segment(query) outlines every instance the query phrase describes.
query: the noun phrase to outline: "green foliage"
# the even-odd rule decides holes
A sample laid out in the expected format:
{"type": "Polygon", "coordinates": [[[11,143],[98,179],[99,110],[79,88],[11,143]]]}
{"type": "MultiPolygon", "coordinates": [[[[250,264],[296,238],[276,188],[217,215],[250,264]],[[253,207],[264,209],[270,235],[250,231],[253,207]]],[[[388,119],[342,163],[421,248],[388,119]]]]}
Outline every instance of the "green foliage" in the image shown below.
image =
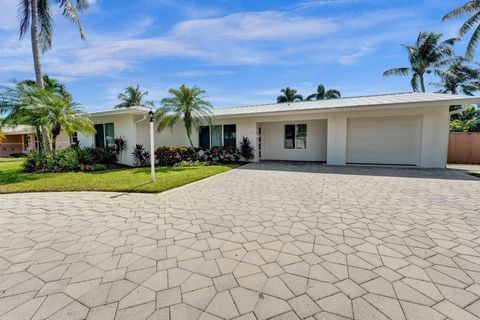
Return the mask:
{"type": "Polygon", "coordinates": [[[476,65],[462,58],[458,57],[453,59],[446,70],[438,70],[436,74],[440,77],[440,81],[431,84],[441,90],[437,91],[441,93],[457,94],[461,94],[473,96],[476,92],[480,90],[480,69],[476,68],[476,65]]]}
{"type": "Polygon", "coordinates": [[[156,161],[158,165],[163,167],[168,166],[172,166],[177,164],[181,162],[192,161],[196,161],[196,153],[191,148],[183,147],[174,147],[164,146],[156,149],[155,154],[156,161]]]}
{"type": "Polygon", "coordinates": [[[212,116],[212,104],[202,96],[206,92],[195,86],[190,88],[182,84],[178,89],[170,89],[169,92],[171,96],[167,98],[162,99],[161,104],[162,105],[155,113],[155,119],[157,123],[157,131],[161,131],[167,127],[173,128],[176,123],[181,120],[183,121],[192,150],[194,147],[191,138],[192,131],[194,127],[198,127],[203,122],[210,123],[212,116]]]}
{"type": "Polygon", "coordinates": [[[132,154],[134,158],[134,166],[139,167],[144,167],[149,165],[150,163],[150,153],[144,149],[144,148],[142,144],[136,144],[136,145],[132,153],[132,154]]]}
{"type": "Polygon", "coordinates": [[[297,89],[296,91],[295,89],[288,87],[285,88],[280,90],[282,94],[277,97],[277,103],[296,102],[303,101],[303,97],[302,95],[297,93],[297,89]]]}
{"type": "Polygon", "coordinates": [[[411,86],[414,91],[419,92],[417,91],[425,92],[425,74],[429,74],[433,73],[438,74],[441,67],[449,64],[450,58],[454,55],[453,46],[458,39],[453,38],[442,41],[443,33],[425,32],[420,32],[414,45],[403,45],[406,49],[410,65],[409,67],[397,68],[390,69],[384,72],[384,77],[394,76],[404,76],[411,75],[411,86]]]}
{"type": "Polygon", "coordinates": [[[469,16],[468,18],[460,28],[458,34],[460,38],[462,38],[473,30],[471,37],[467,45],[466,57],[469,59],[473,59],[474,53],[480,39],[480,0],[469,0],[464,4],[457,8],[452,10],[443,17],[442,21],[448,20],[452,18],[458,17],[469,16]]]}
{"type": "MultiPolygon", "coordinates": [[[[37,9],[38,21],[40,29],[38,35],[38,42],[44,52],[50,49],[52,45],[53,29],[53,18],[49,0],[23,0],[18,2],[18,13],[20,20],[20,37],[22,38],[27,32],[28,34],[30,24],[33,17],[31,10],[32,6],[32,1],[36,1],[37,5],[37,9]]],[[[78,15],[89,7],[89,0],[76,0],[76,5],[73,5],[70,0],[56,0],[55,2],[59,4],[63,16],[76,25],[79,30],[81,39],[85,39],[84,31],[78,15]]]]}
{"type": "Polygon", "coordinates": [[[453,115],[450,124],[450,132],[480,132],[480,109],[473,106],[468,106],[463,112],[453,115]]]}
{"type": "Polygon", "coordinates": [[[81,171],[93,171],[96,165],[99,164],[102,166],[111,166],[117,163],[116,153],[113,147],[101,148],[85,148],[72,147],[63,149],[53,150],[49,152],[43,152],[33,151],[28,154],[24,161],[24,170],[27,172],[66,172],[83,170],[81,171]]]}
{"type": "Polygon", "coordinates": [[[117,109],[122,108],[127,108],[136,106],[149,107],[153,107],[154,103],[151,101],[146,101],[142,100],[150,93],[148,91],[142,92],[140,89],[139,84],[135,87],[130,86],[124,89],[124,93],[118,94],[117,98],[122,101],[114,107],[117,109]]]}
{"type": "Polygon", "coordinates": [[[337,99],[341,98],[341,94],[340,91],[334,89],[326,90],[324,86],[321,84],[319,85],[318,85],[316,93],[314,93],[310,95],[306,98],[307,101],[316,100],[337,99]]]}
{"type": "Polygon", "coordinates": [[[9,154],[9,157],[16,158],[23,158],[27,157],[27,154],[26,154],[22,152],[17,152],[9,154]]]}
{"type": "Polygon", "coordinates": [[[250,160],[254,158],[254,149],[248,137],[243,137],[241,142],[240,143],[240,153],[242,157],[246,160],[250,160]]]}
{"type": "Polygon", "coordinates": [[[65,148],[67,149],[54,150],[48,153],[41,153],[37,151],[33,151],[29,153],[24,162],[24,170],[27,172],[59,172],[78,171],[80,168],[80,164],[77,157],[77,151],[71,148],[65,148]]]}
{"type": "Polygon", "coordinates": [[[202,152],[198,152],[199,160],[211,162],[216,163],[234,163],[239,162],[241,155],[238,149],[234,147],[213,147],[202,152]]]}

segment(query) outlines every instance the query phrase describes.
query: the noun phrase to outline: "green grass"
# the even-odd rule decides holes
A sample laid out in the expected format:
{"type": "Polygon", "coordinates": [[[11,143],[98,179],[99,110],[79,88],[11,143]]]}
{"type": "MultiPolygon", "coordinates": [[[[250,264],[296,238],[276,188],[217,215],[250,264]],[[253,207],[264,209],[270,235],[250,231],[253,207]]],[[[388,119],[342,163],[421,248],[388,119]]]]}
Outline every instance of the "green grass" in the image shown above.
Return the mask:
{"type": "Polygon", "coordinates": [[[239,165],[224,165],[187,167],[157,168],[156,173],[156,184],[150,183],[150,168],[126,168],[109,170],[97,172],[40,173],[27,173],[23,172],[22,167],[23,159],[18,159],[0,158],[0,193],[30,192],[53,191],[104,191],[127,192],[144,192],[151,193],[160,192],[184,185],[207,177],[227,171],[239,165]]]}

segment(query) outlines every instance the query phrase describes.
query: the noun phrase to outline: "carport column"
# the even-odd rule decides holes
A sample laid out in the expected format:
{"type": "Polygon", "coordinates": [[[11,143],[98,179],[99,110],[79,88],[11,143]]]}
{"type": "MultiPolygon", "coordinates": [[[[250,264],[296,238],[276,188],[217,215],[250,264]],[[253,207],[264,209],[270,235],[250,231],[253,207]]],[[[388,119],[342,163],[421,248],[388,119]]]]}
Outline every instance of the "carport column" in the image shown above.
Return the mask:
{"type": "Polygon", "coordinates": [[[327,150],[327,165],[346,165],[346,155],[347,133],[347,117],[340,113],[337,114],[333,114],[328,117],[328,121],[327,150]]]}

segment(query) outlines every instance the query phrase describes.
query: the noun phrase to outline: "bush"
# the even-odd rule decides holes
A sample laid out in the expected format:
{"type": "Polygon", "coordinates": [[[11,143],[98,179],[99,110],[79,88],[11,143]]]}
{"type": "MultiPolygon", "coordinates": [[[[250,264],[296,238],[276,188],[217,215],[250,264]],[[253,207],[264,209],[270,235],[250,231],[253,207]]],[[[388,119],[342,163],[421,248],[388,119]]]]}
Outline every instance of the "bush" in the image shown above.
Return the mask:
{"type": "Polygon", "coordinates": [[[160,147],[156,149],[155,154],[156,161],[159,166],[172,166],[181,162],[186,161],[193,161],[197,160],[196,152],[194,152],[191,148],[183,147],[173,147],[163,146],[165,147],[160,147]]]}
{"type": "Polygon", "coordinates": [[[254,158],[254,149],[250,141],[247,137],[243,137],[241,142],[240,143],[240,153],[242,157],[246,160],[250,160],[254,158]]]}
{"type": "Polygon", "coordinates": [[[234,147],[213,147],[207,150],[203,150],[197,153],[200,160],[205,161],[217,163],[234,163],[239,161],[241,156],[239,150],[234,147]]]}
{"type": "Polygon", "coordinates": [[[136,144],[136,145],[132,153],[132,154],[134,158],[134,166],[141,167],[148,166],[150,163],[150,153],[144,149],[143,145],[141,144],[136,144]]]}
{"type": "Polygon", "coordinates": [[[94,148],[90,147],[86,148],[70,147],[68,148],[55,150],[48,153],[41,153],[37,151],[30,152],[26,158],[23,165],[26,172],[61,172],[76,171],[80,170],[85,171],[94,171],[105,170],[108,165],[114,165],[118,162],[114,147],[100,148],[94,148]]]}
{"type": "Polygon", "coordinates": [[[99,163],[107,165],[113,165],[117,163],[118,161],[117,153],[116,152],[115,147],[111,146],[105,146],[107,147],[102,147],[92,148],[93,162],[95,163],[99,163]]]}
{"type": "Polygon", "coordinates": [[[41,153],[37,151],[32,151],[27,157],[24,162],[24,170],[28,172],[59,172],[76,171],[80,169],[80,164],[77,155],[77,151],[73,148],[64,148],[66,149],[55,150],[47,154],[41,153]]]}

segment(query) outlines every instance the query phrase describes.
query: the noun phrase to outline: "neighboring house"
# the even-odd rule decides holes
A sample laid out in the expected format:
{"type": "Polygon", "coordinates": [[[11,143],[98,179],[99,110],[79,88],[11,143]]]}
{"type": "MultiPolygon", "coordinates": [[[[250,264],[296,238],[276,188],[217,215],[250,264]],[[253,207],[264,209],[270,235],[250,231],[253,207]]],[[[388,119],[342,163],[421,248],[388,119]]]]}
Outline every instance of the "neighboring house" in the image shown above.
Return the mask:
{"type": "MultiPolygon", "coordinates": [[[[449,124],[449,106],[480,103],[480,98],[432,93],[406,93],[327,100],[274,104],[218,109],[214,109],[214,121],[212,125],[199,127],[193,135],[193,145],[206,148],[214,146],[239,146],[242,137],[248,137],[255,148],[255,161],[268,160],[320,161],[332,165],[361,164],[379,164],[408,165],[427,168],[445,168],[447,159],[449,124]]],[[[126,139],[128,148],[121,160],[126,164],[133,164],[131,152],[135,144],[142,144],[149,150],[149,136],[148,109],[139,107],[89,113],[90,118],[96,125],[97,133],[94,137],[78,134],[80,145],[85,146],[111,144],[114,137],[122,137],[126,139]]],[[[164,146],[189,146],[183,123],[179,122],[173,129],[167,128],[160,133],[155,133],[155,147],[164,146]]]]}
{"type": "MultiPolygon", "coordinates": [[[[38,142],[36,138],[35,129],[34,127],[25,125],[18,125],[16,126],[12,126],[2,127],[1,130],[5,135],[5,139],[0,142],[0,157],[7,157],[15,153],[25,153],[38,148],[38,142]]],[[[57,146],[60,148],[69,146],[71,143],[71,138],[63,133],[57,137],[57,146]]]]}

